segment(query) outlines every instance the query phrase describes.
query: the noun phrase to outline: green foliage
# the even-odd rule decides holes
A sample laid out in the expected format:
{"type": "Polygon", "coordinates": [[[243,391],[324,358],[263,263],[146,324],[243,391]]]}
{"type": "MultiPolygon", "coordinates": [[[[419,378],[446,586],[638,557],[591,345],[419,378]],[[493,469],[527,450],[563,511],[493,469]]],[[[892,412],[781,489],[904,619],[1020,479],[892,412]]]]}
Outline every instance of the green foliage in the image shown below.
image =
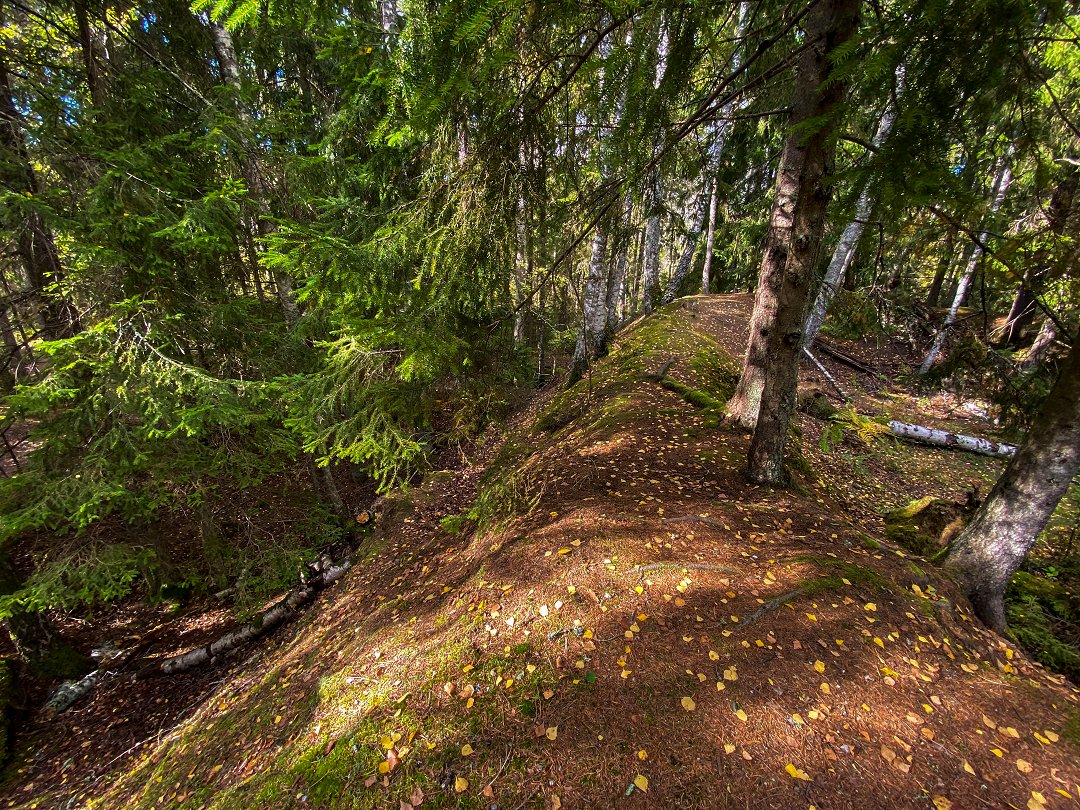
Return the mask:
{"type": "Polygon", "coordinates": [[[1080,678],[1080,600],[1062,584],[1021,571],[1016,574],[1007,592],[1007,617],[1009,629],[1021,645],[1038,661],[1054,671],[1060,672],[1075,680],[1080,678]]]}
{"type": "Polygon", "coordinates": [[[849,406],[834,413],[830,418],[829,423],[823,431],[819,441],[819,445],[823,452],[831,452],[849,433],[865,445],[872,445],[891,433],[882,419],[867,417],[860,414],[853,407],[849,406]]]}
{"type": "Polygon", "coordinates": [[[840,289],[830,305],[828,316],[822,327],[824,334],[844,340],[857,340],[881,330],[881,319],[876,306],[870,296],[865,291],[840,289]]]}

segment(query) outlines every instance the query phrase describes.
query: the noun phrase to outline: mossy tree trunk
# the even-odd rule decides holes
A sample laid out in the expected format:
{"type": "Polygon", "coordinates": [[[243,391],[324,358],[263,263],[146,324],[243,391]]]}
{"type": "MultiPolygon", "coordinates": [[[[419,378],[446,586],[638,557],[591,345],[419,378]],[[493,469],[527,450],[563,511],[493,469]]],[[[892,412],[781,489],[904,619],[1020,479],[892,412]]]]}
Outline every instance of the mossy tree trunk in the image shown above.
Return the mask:
{"type": "Polygon", "coordinates": [[[1027,555],[1080,468],[1080,351],[1077,334],[1059,377],[1022,445],[968,526],[950,545],[945,565],[959,577],[978,617],[990,627],[1002,633],[1006,627],[1004,596],[1007,586],[1027,555]]]}

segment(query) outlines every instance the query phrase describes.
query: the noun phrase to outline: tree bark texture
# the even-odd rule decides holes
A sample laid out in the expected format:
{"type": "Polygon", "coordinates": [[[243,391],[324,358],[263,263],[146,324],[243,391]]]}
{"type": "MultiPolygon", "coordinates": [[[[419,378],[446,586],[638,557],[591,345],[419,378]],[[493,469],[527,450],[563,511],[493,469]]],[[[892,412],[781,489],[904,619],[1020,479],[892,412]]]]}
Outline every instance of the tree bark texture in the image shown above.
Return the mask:
{"type": "Polygon", "coordinates": [[[822,0],[808,13],[805,48],[798,61],[789,126],[778,168],[776,195],[761,266],[750,328],[750,339],[739,384],[728,411],[743,424],[755,425],[750,451],[748,475],[753,482],[778,485],[787,481],[782,459],[795,402],[802,334],[811,297],[830,195],[830,177],[835,150],[835,110],[847,94],[844,81],[829,81],[832,53],[854,35],[858,22],[860,0],[822,0]],[[812,132],[803,132],[800,125],[813,121],[819,121],[812,132]]]}
{"type": "Polygon", "coordinates": [[[934,428],[892,420],[888,424],[891,433],[899,438],[930,445],[965,450],[984,455],[1003,458],[1012,458],[1018,449],[1013,445],[993,441],[988,439],[959,434],[934,428]]]}
{"type": "Polygon", "coordinates": [[[950,544],[946,565],[962,582],[977,616],[992,629],[1002,633],[1006,626],[1004,598],[1006,587],[1030,550],[1080,468],[1080,335],[1077,335],[1056,382],[1022,445],[968,525],[950,544]]]}
{"type": "Polygon", "coordinates": [[[717,183],[714,177],[710,198],[706,238],[704,262],[702,273],[702,293],[707,295],[710,291],[711,281],[711,272],[715,239],[715,230],[718,202],[718,192],[717,183]]]}

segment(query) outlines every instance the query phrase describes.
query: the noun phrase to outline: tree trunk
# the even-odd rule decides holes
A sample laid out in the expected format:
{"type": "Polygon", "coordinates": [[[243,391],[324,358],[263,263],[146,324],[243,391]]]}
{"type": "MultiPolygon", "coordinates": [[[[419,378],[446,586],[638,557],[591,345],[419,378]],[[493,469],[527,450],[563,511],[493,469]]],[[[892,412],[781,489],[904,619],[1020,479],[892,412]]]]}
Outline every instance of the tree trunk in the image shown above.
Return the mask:
{"type": "Polygon", "coordinates": [[[1004,598],[1006,587],[1028,553],[1080,468],[1080,335],[1077,335],[1059,376],[1021,447],[969,524],[950,544],[945,565],[961,579],[977,616],[992,629],[1002,633],[1006,627],[1004,598]]]}
{"type": "MultiPolygon", "coordinates": [[[[234,96],[234,108],[241,133],[240,141],[238,145],[240,169],[249,193],[258,236],[265,237],[272,233],[273,227],[268,217],[270,213],[269,191],[255,139],[253,119],[242,99],[242,89],[239,65],[232,37],[225,27],[211,20],[209,26],[222,78],[234,96]]],[[[274,268],[273,273],[279,304],[288,325],[293,327],[299,319],[300,313],[295,297],[292,279],[285,271],[274,268]]]]}
{"type": "Polygon", "coordinates": [[[704,262],[702,274],[702,293],[707,295],[710,291],[711,281],[711,270],[713,258],[715,235],[715,228],[718,204],[718,192],[716,179],[714,178],[710,197],[704,262]]]}
{"type": "MultiPolygon", "coordinates": [[[[829,307],[855,256],[855,251],[864,231],[873,206],[872,191],[872,180],[868,180],[863,188],[857,201],[853,219],[847,224],[835,249],[805,327],[803,345],[811,346],[826,316],[829,307]]],[[[872,141],[874,148],[880,148],[887,137],[896,119],[897,105],[891,101],[885,108],[872,141]]],[[[897,95],[902,91],[903,74],[902,69],[897,72],[897,95]]]]}
{"type": "MultiPolygon", "coordinates": [[[[932,344],[931,348],[919,369],[919,375],[926,375],[936,361],[941,352],[948,334],[956,320],[958,311],[966,299],[975,276],[983,251],[982,245],[989,239],[989,233],[985,230],[980,234],[978,242],[973,246],[948,313],[932,344]]],[[[992,214],[998,211],[1012,180],[1011,168],[1009,162],[1015,147],[1010,145],[1006,155],[1002,158],[994,184],[990,212],[992,214]]]]}
{"type": "Polygon", "coordinates": [[[955,231],[951,229],[946,233],[944,250],[938,264],[926,298],[926,306],[933,308],[938,306],[942,286],[953,261],[954,249],[955,231]]]}
{"type": "MultiPolygon", "coordinates": [[[[667,305],[678,296],[681,285],[692,269],[693,260],[710,208],[710,202],[728,138],[733,127],[731,115],[746,104],[746,99],[734,98],[721,108],[718,121],[713,131],[713,139],[709,149],[694,219],[686,236],[682,252],[660,302],[667,305]]],[[[741,2],[739,11],[735,34],[736,41],[741,41],[745,35],[749,11],[749,3],[741,2]]],[[[741,64],[742,56],[741,48],[737,47],[732,58],[732,71],[738,70],[741,64]]]]}
{"type": "MultiPolygon", "coordinates": [[[[649,171],[645,181],[645,187],[643,197],[643,208],[647,218],[645,231],[641,277],[642,297],[642,312],[650,315],[660,298],[659,266],[661,234],[662,190],[662,180],[659,167],[654,165],[649,171]]],[[[659,88],[666,72],[670,42],[666,26],[662,23],[657,48],[657,63],[653,86],[654,90],[659,88]]],[[[653,146],[653,155],[657,152],[664,136],[661,132],[653,146]]]]}
{"type": "Polygon", "coordinates": [[[786,482],[783,458],[791,416],[794,410],[800,350],[826,219],[835,149],[835,111],[846,95],[846,84],[841,80],[830,81],[830,55],[853,36],[858,23],[860,0],[822,0],[808,13],[805,48],[798,61],[789,125],[777,175],[776,197],[766,240],[751,322],[750,341],[737,391],[728,411],[743,424],[755,424],[750,450],[748,476],[753,482],[777,485],[786,482]],[[807,121],[822,121],[813,132],[801,131],[807,121]]]}
{"type": "MultiPolygon", "coordinates": [[[[1018,288],[1002,334],[998,343],[999,347],[1018,345],[1025,329],[1033,322],[1038,309],[1036,297],[1051,269],[1052,252],[1044,248],[1037,251],[1032,267],[1027,270],[1018,288]]],[[[1047,223],[1052,234],[1059,237],[1064,233],[1070,217],[1075,209],[1073,204],[1080,181],[1080,169],[1071,165],[1066,176],[1056,187],[1051,200],[1047,217],[1047,223]]],[[[1076,249],[1068,251],[1072,254],[1057,262],[1064,266],[1074,257],[1076,249]]]]}
{"type": "Polygon", "coordinates": [[[1032,368],[1042,363],[1057,338],[1057,331],[1053,319],[1045,318],[1033,343],[1019,364],[1025,368],[1032,368]]]}
{"type": "MultiPolygon", "coordinates": [[[[94,661],[80,653],[64,640],[46,614],[17,608],[6,620],[8,632],[18,654],[35,674],[45,678],[79,678],[94,668],[94,661]]],[[[0,552],[0,594],[8,595],[19,590],[23,584],[17,574],[6,552],[0,552]]]]}
{"type": "MultiPolygon", "coordinates": [[[[64,277],[63,266],[51,231],[38,212],[31,212],[18,230],[15,248],[25,272],[30,291],[38,305],[43,324],[42,335],[49,340],[72,336],[78,329],[78,321],[75,309],[58,288],[64,277]]],[[[7,156],[0,171],[0,186],[29,198],[36,198],[39,190],[36,177],[26,145],[22,114],[16,106],[6,62],[0,57],[0,146],[7,156]]],[[[0,14],[0,25],[4,20],[0,14]]]]}
{"type": "Polygon", "coordinates": [[[986,439],[893,420],[887,423],[891,433],[899,438],[933,446],[959,449],[993,457],[1010,458],[1018,451],[1015,446],[986,439]]]}
{"type": "Polygon", "coordinates": [[[91,27],[88,15],[86,0],[74,0],[74,7],[79,36],[81,53],[83,61],[92,104],[99,108],[105,99],[103,79],[98,61],[98,52],[95,35],[91,27]]]}
{"type": "Polygon", "coordinates": [[[631,239],[631,227],[633,211],[633,198],[628,192],[624,199],[620,230],[615,241],[615,251],[613,259],[613,271],[610,276],[607,294],[606,308],[607,310],[603,344],[608,345],[618,326],[620,319],[621,306],[625,292],[625,285],[629,250],[631,239]]]}
{"type": "Polygon", "coordinates": [[[596,226],[591,243],[589,264],[582,303],[582,319],[568,375],[568,384],[572,384],[581,378],[590,361],[602,355],[604,334],[607,321],[607,260],[608,226],[606,217],[596,226]]]}
{"type": "Polygon", "coordinates": [[[653,168],[647,181],[645,200],[645,208],[648,214],[645,232],[644,258],[642,268],[642,309],[645,314],[650,314],[659,301],[660,293],[659,268],[661,233],[661,216],[662,182],[658,170],[653,168]]]}

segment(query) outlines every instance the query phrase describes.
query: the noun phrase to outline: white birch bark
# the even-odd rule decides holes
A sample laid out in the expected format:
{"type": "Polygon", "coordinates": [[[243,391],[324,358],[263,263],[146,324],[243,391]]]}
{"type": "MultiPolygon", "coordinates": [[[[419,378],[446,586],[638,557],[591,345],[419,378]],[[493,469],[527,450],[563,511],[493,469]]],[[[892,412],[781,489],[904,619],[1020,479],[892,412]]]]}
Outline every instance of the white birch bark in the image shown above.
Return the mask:
{"type": "MultiPolygon", "coordinates": [[[[855,251],[864,231],[873,206],[872,191],[872,180],[868,180],[857,201],[853,218],[844,229],[832,256],[804,330],[803,346],[811,346],[826,316],[828,309],[846,274],[855,255],[855,251]]],[[[897,116],[896,103],[889,103],[883,113],[872,141],[874,148],[880,148],[888,136],[897,116]]],[[[903,91],[903,68],[897,71],[897,96],[903,91]]]]}
{"type": "Polygon", "coordinates": [[[702,275],[702,294],[709,294],[715,235],[715,230],[718,202],[718,193],[717,184],[714,178],[710,200],[707,228],[704,263],[702,275]]]}
{"type": "MultiPolygon", "coordinates": [[[[710,192],[726,147],[727,139],[733,127],[731,116],[737,110],[745,107],[748,102],[746,98],[733,98],[719,111],[719,119],[713,127],[713,138],[710,146],[695,215],[685,239],[681,255],[661,298],[661,304],[667,304],[674,300],[682,283],[690,271],[699,240],[705,225],[706,216],[709,208],[710,192]]],[[[736,38],[741,40],[745,33],[749,9],[749,2],[741,2],[736,30],[736,38]]],[[[738,70],[742,60],[742,49],[737,47],[732,57],[732,71],[738,70]]]]}
{"type": "Polygon", "coordinates": [[[992,457],[1011,458],[1017,451],[1016,446],[986,439],[893,420],[888,423],[889,431],[897,437],[929,445],[960,449],[992,457]]]}
{"type": "MultiPolygon", "coordinates": [[[[660,293],[659,284],[659,267],[661,234],[662,180],[658,166],[653,166],[648,175],[644,192],[644,209],[647,216],[644,251],[641,274],[642,278],[642,310],[647,314],[651,313],[660,293]]],[[[666,72],[670,42],[666,26],[662,24],[657,49],[657,66],[653,84],[654,90],[659,88],[666,72]]],[[[654,155],[659,146],[659,142],[653,144],[654,155]]]]}
{"type": "MultiPolygon", "coordinates": [[[[973,246],[946,318],[936,336],[930,349],[919,370],[920,375],[927,374],[936,361],[941,352],[948,333],[956,320],[958,311],[965,301],[972,285],[977,267],[984,251],[982,246],[991,237],[987,231],[982,231],[977,242],[973,246]]],[[[1010,160],[1015,148],[1011,144],[999,165],[993,188],[993,194],[989,213],[994,214],[1000,209],[1012,179],[1010,160]]]]}

